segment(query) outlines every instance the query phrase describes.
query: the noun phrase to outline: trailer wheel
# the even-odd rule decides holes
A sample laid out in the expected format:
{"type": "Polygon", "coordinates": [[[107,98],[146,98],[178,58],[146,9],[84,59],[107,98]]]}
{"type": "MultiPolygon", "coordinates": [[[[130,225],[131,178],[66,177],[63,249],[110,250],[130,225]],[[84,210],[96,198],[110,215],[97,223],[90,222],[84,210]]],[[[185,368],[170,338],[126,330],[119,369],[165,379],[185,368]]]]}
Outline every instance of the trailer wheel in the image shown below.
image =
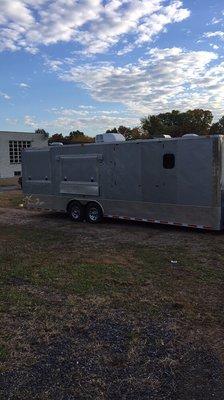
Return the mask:
{"type": "Polygon", "coordinates": [[[71,219],[76,222],[80,222],[84,220],[84,208],[79,202],[75,202],[75,201],[70,204],[69,203],[68,209],[68,213],[71,219]]]}
{"type": "Polygon", "coordinates": [[[94,224],[97,223],[101,222],[102,218],[103,218],[103,214],[102,209],[97,203],[88,203],[86,207],[86,213],[85,211],[86,221],[94,224]]]}

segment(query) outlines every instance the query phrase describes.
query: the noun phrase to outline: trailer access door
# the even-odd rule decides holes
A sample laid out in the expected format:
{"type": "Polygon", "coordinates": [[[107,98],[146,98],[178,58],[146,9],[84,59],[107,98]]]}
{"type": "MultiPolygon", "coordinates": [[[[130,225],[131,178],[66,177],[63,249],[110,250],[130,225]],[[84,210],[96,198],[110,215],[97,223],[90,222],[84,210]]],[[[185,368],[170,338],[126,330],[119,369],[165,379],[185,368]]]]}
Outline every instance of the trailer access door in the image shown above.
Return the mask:
{"type": "Polygon", "coordinates": [[[177,141],[162,140],[164,141],[154,141],[142,144],[142,200],[145,202],[150,202],[160,204],[164,203],[169,204],[176,204],[177,194],[177,171],[178,167],[177,162],[177,141]]]}
{"type": "Polygon", "coordinates": [[[23,184],[23,188],[24,192],[31,194],[52,194],[52,171],[50,159],[50,155],[49,148],[44,148],[40,150],[30,148],[22,151],[22,168],[23,184]]]}
{"type": "Polygon", "coordinates": [[[78,154],[76,155],[65,155],[59,156],[60,168],[60,176],[59,189],[61,194],[87,195],[88,196],[99,196],[100,192],[100,187],[99,182],[100,176],[99,169],[99,165],[102,160],[102,155],[98,154],[78,154]]]}

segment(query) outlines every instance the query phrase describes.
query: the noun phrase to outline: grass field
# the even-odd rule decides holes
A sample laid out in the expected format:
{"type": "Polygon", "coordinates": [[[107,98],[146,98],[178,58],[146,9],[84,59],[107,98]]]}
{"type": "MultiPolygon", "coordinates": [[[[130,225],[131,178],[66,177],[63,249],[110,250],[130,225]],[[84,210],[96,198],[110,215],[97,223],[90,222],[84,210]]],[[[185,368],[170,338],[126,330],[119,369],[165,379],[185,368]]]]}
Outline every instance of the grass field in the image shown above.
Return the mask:
{"type": "Polygon", "coordinates": [[[14,190],[16,191],[7,191],[0,193],[0,208],[5,208],[3,207],[10,208],[18,208],[21,206],[19,205],[23,203],[23,197],[24,197],[21,191],[20,191],[14,190]]]}
{"type": "Polygon", "coordinates": [[[0,313],[1,319],[0,342],[0,399],[187,399],[222,399],[224,392],[224,347],[223,343],[224,313],[224,237],[222,233],[202,232],[126,222],[106,221],[96,227],[83,223],[74,224],[64,215],[30,212],[16,207],[21,201],[21,193],[0,193],[0,313]]]}
{"type": "Polygon", "coordinates": [[[12,178],[0,178],[0,187],[3,186],[12,186],[10,185],[15,186],[13,185],[19,186],[18,183],[18,177],[14,177],[12,178]]]}

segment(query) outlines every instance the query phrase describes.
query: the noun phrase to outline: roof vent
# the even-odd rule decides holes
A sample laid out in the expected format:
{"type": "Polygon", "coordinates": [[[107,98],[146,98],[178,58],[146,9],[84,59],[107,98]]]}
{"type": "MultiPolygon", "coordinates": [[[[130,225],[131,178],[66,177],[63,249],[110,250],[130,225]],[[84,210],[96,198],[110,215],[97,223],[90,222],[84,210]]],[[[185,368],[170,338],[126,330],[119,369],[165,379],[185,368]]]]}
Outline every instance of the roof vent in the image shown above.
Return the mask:
{"type": "Polygon", "coordinates": [[[163,134],[163,138],[167,139],[171,139],[171,135],[165,134],[163,134]]]}
{"type": "Polygon", "coordinates": [[[125,141],[125,137],[121,134],[117,133],[103,133],[105,134],[100,134],[96,135],[95,139],[95,143],[108,143],[121,142],[125,141]]]}
{"type": "Polygon", "coordinates": [[[191,133],[193,134],[185,134],[181,137],[186,139],[191,138],[197,138],[200,136],[196,134],[191,133]]]}
{"type": "Polygon", "coordinates": [[[63,146],[63,143],[59,142],[53,142],[48,144],[50,145],[48,146],[53,146],[54,147],[59,146],[63,146]]]}

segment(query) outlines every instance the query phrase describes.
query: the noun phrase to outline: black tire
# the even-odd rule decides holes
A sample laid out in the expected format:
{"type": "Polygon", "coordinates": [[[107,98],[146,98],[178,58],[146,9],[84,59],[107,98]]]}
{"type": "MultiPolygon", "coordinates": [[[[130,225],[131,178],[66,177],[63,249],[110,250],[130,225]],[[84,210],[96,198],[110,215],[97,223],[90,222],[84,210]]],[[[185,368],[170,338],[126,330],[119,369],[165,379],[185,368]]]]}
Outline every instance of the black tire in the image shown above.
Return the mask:
{"type": "Polygon", "coordinates": [[[88,203],[86,207],[85,213],[86,221],[90,223],[94,224],[98,223],[102,221],[103,215],[102,208],[96,203],[88,203]]]}
{"type": "Polygon", "coordinates": [[[69,205],[68,209],[68,213],[71,219],[76,222],[80,222],[84,220],[85,213],[84,211],[84,207],[78,202],[75,201],[70,204],[69,205]]]}

